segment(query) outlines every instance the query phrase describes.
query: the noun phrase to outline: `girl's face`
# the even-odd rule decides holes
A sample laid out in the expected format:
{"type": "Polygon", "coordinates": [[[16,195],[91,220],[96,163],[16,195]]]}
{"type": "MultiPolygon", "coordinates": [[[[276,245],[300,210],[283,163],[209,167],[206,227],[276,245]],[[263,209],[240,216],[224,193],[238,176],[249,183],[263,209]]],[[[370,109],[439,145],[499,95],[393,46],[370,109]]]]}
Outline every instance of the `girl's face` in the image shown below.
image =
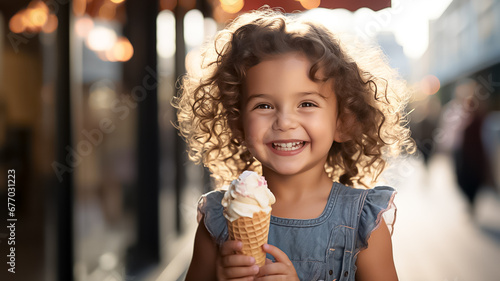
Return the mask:
{"type": "Polygon", "coordinates": [[[246,89],[243,99],[243,108],[242,112],[244,137],[247,146],[252,155],[263,164],[264,168],[270,169],[281,175],[295,175],[314,168],[323,169],[330,149],[334,141],[340,141],[337,118],[337,100],[331,86],[332,81],[321,83],[317,83],[309,79],[308,75],[311,63],[304,54],[294,52],[278,56],[262,62],[248,70],[246,80],[246,89]]]}

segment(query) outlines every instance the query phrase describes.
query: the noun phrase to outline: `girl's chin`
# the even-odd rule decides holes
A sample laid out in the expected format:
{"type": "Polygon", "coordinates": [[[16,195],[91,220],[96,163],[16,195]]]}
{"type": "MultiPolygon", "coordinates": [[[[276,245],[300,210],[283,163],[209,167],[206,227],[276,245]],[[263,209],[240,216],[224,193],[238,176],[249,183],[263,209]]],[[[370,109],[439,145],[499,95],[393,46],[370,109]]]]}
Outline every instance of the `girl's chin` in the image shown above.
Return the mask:
{"type": "Polygon", "coordinates": [[[319,170],[324,171],[326,159],[321,159],[316,161],[312,160],[308,161],[304,159],[297,159],[294,161],[290,159],[289,161],[277,161],[261,162],[264,175],[265,174],[275,174],[278,176],[291,176],[300,175],[308,172],[314,170],[319,170]]]}
{"type": "Polygon", "coordinates": [[[285,167],[281,166],[277,167],[276,166],[266,167],[268,168],[263,167],[264,174],[265,172],[275,174],[281,176],[291,176],[296,175],[302,172],[300,168],[299,170],[296,166],[294,167],[285,167]]]}

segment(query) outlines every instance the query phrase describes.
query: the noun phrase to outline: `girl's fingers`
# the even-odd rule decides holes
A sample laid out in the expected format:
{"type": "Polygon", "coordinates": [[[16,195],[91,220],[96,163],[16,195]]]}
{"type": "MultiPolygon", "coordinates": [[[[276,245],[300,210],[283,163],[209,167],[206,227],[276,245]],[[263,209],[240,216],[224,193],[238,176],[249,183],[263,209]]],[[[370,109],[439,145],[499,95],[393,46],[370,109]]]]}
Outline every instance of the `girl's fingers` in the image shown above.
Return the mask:
{"type": "Polygon", "coordinates": [[[219,279],[226,280],[226,279],[235,280],[253,280],[255,275],[259,272],[259,267],[255,263],[255,258],[247,256],[241,254],[237,254],[242,248],[242,242],[235,240],[231,240],[224,242],[220,250],[220,254],[218,263],[219,273],[219,279]]]}
{"type": "Polygon", "coordinates": [[[221,257],[221,262],[223,267],[230,267],[247,266],[251,266],[255,264],[255,258],[249,256],[241,255],[236,255],[232,254],[234,255],[229,255],[221,257]]]}
{"type": "Polygon", "coordinates": [[[272,260],[271,260],[267,258],[266,258],[265,262],[266,266],[268,264],[272,264],[273,263],[272,260]]]}
{"type": "Polygon", "coordinates": [[[229,240],[225,242],[224,242],[221,248],[221,254],[222,256],[231,255],[238,251],[240,251],[242,248],[242,242],[237,240],[229,240]]]}
{"type": "Polygon", "coordinates": [[[268,244],[264,244],[263,247],[264,252],[271,254],[276,260],[276,262],[269,264],[266,260],[266,264],[260,268],[257,280],[298,280],[296,272],[294,267],[292,263],[286,254],[278,248],[274,246],[268,244]]]}
{"type": "Polygon", "coordinates": [[[260,277],[268,275],[274,275],[283,274],[287,272],[288,270],[288,266],[283,263],[275,263],[271,264],[267,264],[259,269],[258,277],[260,277]]]}
{"type": "Polygon", "coordinates": [[[264,251],[265,252],[270,254],[275,258],[277,262],[281,262],[287,265],[292,265],[292,262],[291,262],[286,254],[278,248],[272,245],[266,243],[262,246],[264,251]]]}
{"type": "MultiPolygon", "coordinates": [[[[224,268],[223,270],[223,274],[226,278],[231,279],[251,277],[250,280],[253,280],[253,277],[259,272],[259,268],[256,264],[252,266],[248,267],[232,267],[224,268]]],[[[241,279],[244,280],[246,279],[241,279]]]]}

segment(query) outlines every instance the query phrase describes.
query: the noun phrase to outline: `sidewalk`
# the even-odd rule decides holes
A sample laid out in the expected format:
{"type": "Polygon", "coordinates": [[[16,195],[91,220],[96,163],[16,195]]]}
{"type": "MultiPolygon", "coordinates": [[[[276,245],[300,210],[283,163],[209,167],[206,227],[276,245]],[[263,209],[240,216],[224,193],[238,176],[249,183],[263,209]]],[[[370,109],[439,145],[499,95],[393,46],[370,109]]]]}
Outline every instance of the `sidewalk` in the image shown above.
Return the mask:
{"type": "Polygon", "coordinates": [[[398,208],[398,213],[393,237],[394,257],[400,280],[407,281],[418,281],[422,280],[431,281],[460,281],[464,280],[491,281],[500,280],[500,267],[497,263],[500,259],[500,205],[500,197],[494,190],[484,189],[479,193],[476,203],[476,213],[473,219],[469,213],[466,200],[456,185],[450,159],[445,156],[437,155],[431,161],[427,172],[421,162],[414,159],[407,160],[411,169],[406,170],[408,177],[403,179],[397,184],[398,194],[395,201],[398,208]]]}

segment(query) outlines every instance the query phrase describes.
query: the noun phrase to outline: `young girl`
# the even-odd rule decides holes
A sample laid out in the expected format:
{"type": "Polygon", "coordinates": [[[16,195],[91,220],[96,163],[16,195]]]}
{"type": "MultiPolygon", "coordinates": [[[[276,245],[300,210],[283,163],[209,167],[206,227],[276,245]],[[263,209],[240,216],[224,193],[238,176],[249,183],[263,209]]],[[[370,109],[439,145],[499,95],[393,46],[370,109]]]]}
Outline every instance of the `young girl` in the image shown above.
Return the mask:
{"type": "Polygon", "coordinates": [[[384,154],[410,147],[409,131],[404,125],[402,114],[407,95],[404,82],[389,68],[377,50],[367,49],[356,55],[323,26],[266,9],[240,16],[216,37],[215,42],[204,51],[202,71],[190,72],[183,82],[183,93],[175,103],[178,110],[179,130],[188,142],[190,158],[207,166],[219,184],[227,184],[246,169],[263,173],[276,199],[272,212],[268,244],[262,246],[269,259],[260,269],[253,258],[238,253],[242,246],[241,241],[230,241],[221,201],[224,191],[216,190],[202,196],[199,203],[199,226],[196,234],[193,258],[185,280],[356,280],[397,280],[389,229],[394,222],[382,220],[382,213],[394,209],[393,198],[396,192],[390,187],[370,188],[385,166],[384,154]]]}

